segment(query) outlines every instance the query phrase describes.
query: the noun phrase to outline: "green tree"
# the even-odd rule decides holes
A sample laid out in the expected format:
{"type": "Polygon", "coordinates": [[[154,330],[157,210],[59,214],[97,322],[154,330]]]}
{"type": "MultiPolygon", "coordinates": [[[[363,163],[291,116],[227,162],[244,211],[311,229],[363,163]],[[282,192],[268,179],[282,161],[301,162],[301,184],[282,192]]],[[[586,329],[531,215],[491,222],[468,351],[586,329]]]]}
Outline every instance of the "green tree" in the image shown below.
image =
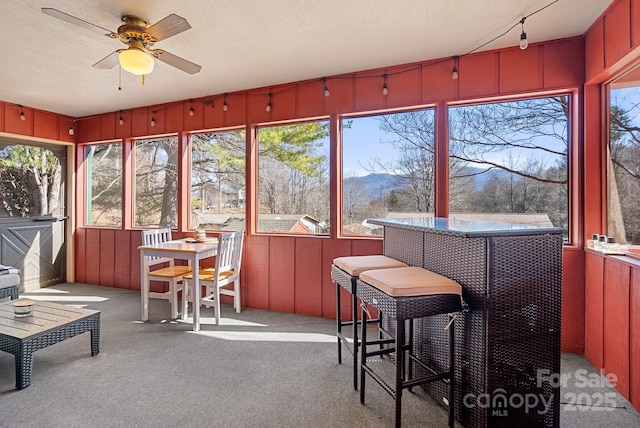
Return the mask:
{"type": "Polygon", "coordinates": [[[401,210],[400,209],[400,200],[398,194],[398,190],[394,189],[389,192],[389,194],[387,198],[387,206],[388,210],[392,212],[401,210]]]}
{"type": "Polygon", "coordinates": [[[317,175],[327,156],[317,154],[317,148],[321,146],[318,142],[328,136],[329,123],[313,122],[260,128],[259,134],[260,156],[268,157],[274,159],[290,168],[307,176],[317,175]]]}
{"type": "Polygon", "coordinates": [[[309,122],[260,128],[258,133],[259,147],[259,195],[260,203],[268,208],[270,213],[293,214],[308,214],[321,221],[328,220],[329,215],[327,203],[328,197],[328,154],[323,152],[323,140],[328,136],[329,124],[325,121],[309,122]]]}

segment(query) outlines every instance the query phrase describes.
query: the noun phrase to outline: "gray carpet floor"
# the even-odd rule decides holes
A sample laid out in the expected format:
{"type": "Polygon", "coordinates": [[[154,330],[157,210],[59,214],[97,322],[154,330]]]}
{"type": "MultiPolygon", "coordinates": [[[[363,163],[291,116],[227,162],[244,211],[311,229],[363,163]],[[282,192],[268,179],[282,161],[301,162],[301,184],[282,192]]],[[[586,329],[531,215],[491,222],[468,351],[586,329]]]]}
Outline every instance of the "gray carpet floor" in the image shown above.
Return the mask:
{"type": "MultiPolygon", "coordinates": [[[[393,427],[394,402],[375,382],[368,381],[365,406],[360,404],[358,392],[353,390],[351,368],[348,358],[341,365],[337,363],[334,320],[279,313],[247,308],[237,315],[230,306],[223,305],[221,326],[214,326],[211,309],[205,311],[201,332],[192,332],[190,322],[168,321],[169,306],[167,301],[150,300],[150,322],[140,323],[140,301],[138,292],[80,284],[62,284],[22,296],[101,310],[101,346],[99,355],[90,357],[89,333],[83,334],[35,352],[32,385],[21,391],[15,389],[14,357],[0,351],[0,427],[377,427],[393,427]]],[[[570,376],[562,392],[561,427],[640,427],[640,414],[614,389],[594,380],[598,373],[581,355],[562,354],[562,372],[570,376]],[[593,404],[589,406],[574,406],[570,403],[593,404]],[[595,405],[599,397],[603,398],[601,405],[595,405]],[[585,379],[591,379],[590,385],[585,387],[585,379]]],[[[418,387],[403,396],[403,427],[445,427],[447,422],[446,412],[418,387]]]]}

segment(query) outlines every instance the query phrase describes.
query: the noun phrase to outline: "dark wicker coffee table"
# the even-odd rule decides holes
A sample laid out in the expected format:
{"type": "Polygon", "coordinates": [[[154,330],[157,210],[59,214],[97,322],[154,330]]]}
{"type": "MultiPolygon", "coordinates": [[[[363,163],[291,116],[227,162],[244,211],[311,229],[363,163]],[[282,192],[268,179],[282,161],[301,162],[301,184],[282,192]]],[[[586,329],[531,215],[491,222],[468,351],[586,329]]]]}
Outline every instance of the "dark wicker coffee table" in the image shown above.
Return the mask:
{"type": "Polygon", "coordinates": [[[47,302],[35,302],[32,316],[19,318],[14,315],[14,308],[11,302],[0,303],[0,350],[13,354],[15,358],[16,388],[23,389],[30,385],[33,362],[33,354],[38,350],[88,331],[91,333],[91,355],[95,357],[99,352],[100,320],[100,311],[83,309],[47,302]]]}

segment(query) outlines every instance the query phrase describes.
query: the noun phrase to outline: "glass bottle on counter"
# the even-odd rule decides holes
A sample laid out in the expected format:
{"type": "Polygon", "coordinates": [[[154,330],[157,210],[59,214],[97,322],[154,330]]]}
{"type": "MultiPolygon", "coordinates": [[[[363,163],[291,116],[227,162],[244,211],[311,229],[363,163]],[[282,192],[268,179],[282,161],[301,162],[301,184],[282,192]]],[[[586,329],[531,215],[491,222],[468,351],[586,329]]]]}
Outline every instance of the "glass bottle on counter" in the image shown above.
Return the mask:
{"type": "Polygon", "coordinates": [[[605,250],[609,252],[620,252],[621,248],[620,249],[620,244],[615,242],[615,238],[613,237],[608,237],[607,240],[606,248],[605,250]]]}
{"type": "Polygon", "coordinates": [[[598,239],[598,241],[596,241],[594,245],[594,249],[600,251],[604,251],[606,247],[606,242],[607,238],[606,235],[600,235],[598,239]]]}
{"type": "Polygon", "coordinates": [[[595,245],[599,238],[599,235],[597,234],[592,234],[592,235],[591,239],[588,239],[587,242],[587,248],[592,249],[596,248],[595,247],[595,245]]]}

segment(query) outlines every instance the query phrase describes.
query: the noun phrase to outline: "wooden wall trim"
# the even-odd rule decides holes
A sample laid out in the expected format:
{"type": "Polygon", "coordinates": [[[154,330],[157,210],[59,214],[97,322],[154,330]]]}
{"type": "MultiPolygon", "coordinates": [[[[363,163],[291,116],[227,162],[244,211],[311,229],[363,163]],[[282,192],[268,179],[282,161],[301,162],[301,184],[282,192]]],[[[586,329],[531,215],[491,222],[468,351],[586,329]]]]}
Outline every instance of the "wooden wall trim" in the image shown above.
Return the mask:
{"type": "Polygon", "coordinates": [[[585,49],[586,55],[585,60],[586,82],[590,84],[595,83],[601,83],[607,81],[633,63],[637,61],[640,56],[640,0],[615,0],[591,26],[585,34],[585,49]]]}
{"type": "Polygon", "coordinates": [[[76,142],[77,135],[75,119],[71,117],[8,102],[0,101],[0,132],[11,134],[24,137],[34,137],[54,141],[59,141],[67,143],[72,143],[76,142]],[[69,127],[74,126],[74,135],[69,135],[69,127]],[[24,112],[25,121],[20,119],[20,111],[24,112]]]}

